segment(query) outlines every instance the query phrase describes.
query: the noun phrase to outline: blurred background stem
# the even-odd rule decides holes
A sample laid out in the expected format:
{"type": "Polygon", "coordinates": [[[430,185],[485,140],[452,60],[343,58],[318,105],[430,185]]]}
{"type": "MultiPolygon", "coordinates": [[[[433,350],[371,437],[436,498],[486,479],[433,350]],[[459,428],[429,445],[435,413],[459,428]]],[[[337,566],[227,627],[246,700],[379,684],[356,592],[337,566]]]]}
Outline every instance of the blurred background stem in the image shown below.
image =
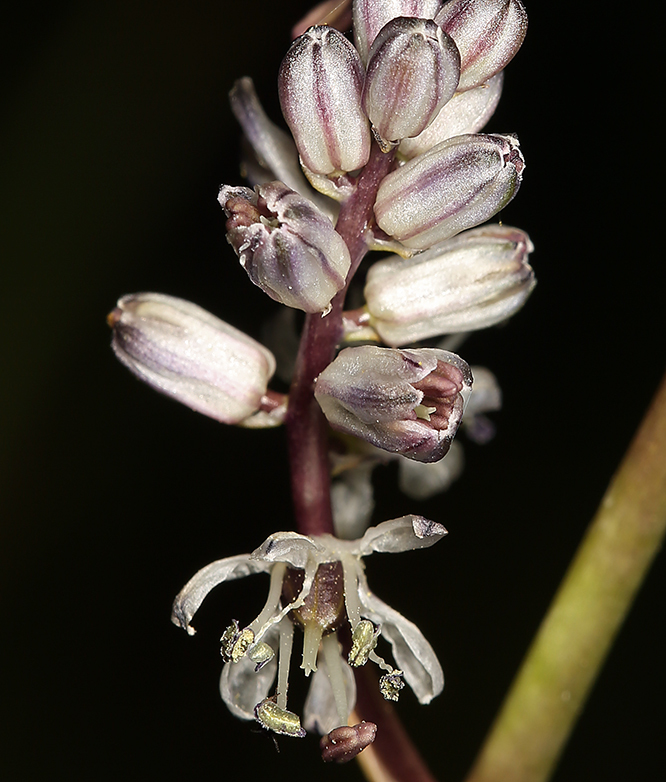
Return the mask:
{"type": "Polygon", "coordinates": [[[611,483],[560,588],[557,593],[466,782],[542,782],[550,778],[615,637],[654,558],[661,546],[666,526],[666,375],[627,453],[611,483]]]}

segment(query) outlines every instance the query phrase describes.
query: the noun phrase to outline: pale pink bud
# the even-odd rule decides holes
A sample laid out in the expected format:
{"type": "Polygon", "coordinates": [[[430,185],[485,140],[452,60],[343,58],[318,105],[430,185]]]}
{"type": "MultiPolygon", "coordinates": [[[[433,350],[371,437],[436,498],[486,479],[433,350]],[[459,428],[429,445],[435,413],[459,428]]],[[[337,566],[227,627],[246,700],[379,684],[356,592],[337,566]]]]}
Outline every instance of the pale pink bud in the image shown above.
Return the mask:
{"type": "Polygon", "coordinates": [[[459,90],[466,90],[481,84],[504,68],[512,59],[522,44],[527,30],[527,14],[520,0],[450,0],[435,17],[435,21],[452,37],[460,51],[462,60],[459,90]]]}
{"type": "Polygon", "coordinates": [[[458,92],[443,107],[432,123],[421,133],[413,138],[404,138],[399,145],[399,156],[409,160],[427,151],[439,143],[455,136],[476,133],[482,130],[495,111],[501,96],[503,81],[503,71],[493,77],[486,83],[463,92],[458,92]]]}
{"type": "Polygon", "coordinates": [[[460,58],[456,45],[433,20],[399,17],[392,20],[382,28],[371,47],[362,98],[363,106],[376,132],[384,142],[394,143],[403,138],[418,135],[432,122],[442,107],[455,93],[459,78],[460,58]]]}
{"type": "Polygon", "coordinates": [[[227,216],[227,238],[253,283],[278,302],[308,312],[325,312],[337,292],[343,288],[351,263],[349,252],[343,239],[335,230],[329,218],[318,210],[314,204],[279,181],[255,186],[255,191],[245,188],[222,186],[218,199],[227,216]]]}
{"type": "Polygon", "coordinates": [[[461,234],[409,259],[403,259],[396,256],[379,261],[370,267],[364,292],[373,327],[385,343],[396,347],[440,335],[480,329],[494,325],[512,316],[525,302],[535,284],[534,273],[528,262],[528,255],[534,248],[526,233],[507,226],[487,225],[461,234]]]}
{"type": "Polygon", "coordinates": [[[423,19],[433,19],[441,7],[441,0],[380,0],[353,0],[353,22],[355,46],[359,52],[363,62],[367,63],[369,51],[376,36],[386,23],[397,17],[417,17],[423,19]]]}
{"type": "Polygon", "coordinates": [[[443,142],[387,175],[380,185],[374,208],[376,222],[383,231],[411,249],[425,249],[489,219],[509,203],[519,189],[525,164],[516,137],[509,135],[497,135],[474,134],[454,137],[443,142]]]}
{"type": "Polygon", "coordinates": [[[311,28],[293,42],[281,65],[278,80],[279,96],[283,114],[290,128],[303,163],[312,172],[324,175],[355,170],[363,167],[369,158],[371,138],[368,120],[361,107],[361,94],[364,76],[364,68],[357,51],[341,32],[326,26],[311,28]]]}
{"type": "Polygon", "coordinates": [[[239,423],[257,411],[275,369],[275,360],[268,350],[251,338],[193,303],[163,294],[141,293],[122,297],[107,319],[113,331],[112,347],[118,359],[136,375],[157,390],[210,417],[228,424],[239,423]]]}
{"type": "Polygon", "coordinates": [[[433,462],[442,458],[448,451],[461,419],[465,401],[471,390],[472,374],[466,362],[457,355],[437,349],[399,350],[372,346],[345,348],[318,377],[315,387],[315,396],[331,426],[338,431],[358,437],[382,449],[422,462],[433,462]]]}

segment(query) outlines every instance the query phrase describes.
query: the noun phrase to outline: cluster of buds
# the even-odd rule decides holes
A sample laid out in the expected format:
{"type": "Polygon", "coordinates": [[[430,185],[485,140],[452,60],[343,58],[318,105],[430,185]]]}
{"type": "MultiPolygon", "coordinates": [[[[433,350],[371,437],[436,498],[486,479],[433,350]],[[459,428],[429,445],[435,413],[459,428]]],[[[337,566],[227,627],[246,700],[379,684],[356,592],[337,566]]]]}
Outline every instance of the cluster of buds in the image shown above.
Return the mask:
{"type": "Polygon", "coordinates": [[[252,554],[218,560],[197,573],[175,600],[173,621],[193,633],[190,620],[207,593],[219,582],[262,571],[271,574],[270,594],[263,612],[244,629],[234,619],[222,635],[222,697],[234,714],[280,734],[299,737],[312,730],[322,733],[323,759],[347,761],[375,739],[375,724],[347,725],[355,697],[353,669],[371,660],[384,669],[379,688],[385,699],[396,700],[405,681],[424,704],[441,691],[444,677],[431,647],[415,627],[369,592],[360,559],[373,551],[397,552],[431,545],[446,533],[442,526],[415,515],[369,528],[372,504],[371,472],[376,464],[399,460],[401,489],[420,500],[444,489],[461,472],[461,451],[453,439],[461,424],[477,443],[489,439],[493,427],[483,414],[500,406],[499,386],[488,369],[473,370],[440,339],[500,324],[522,307],[536,282],[527,258],[533,247],[524,231],[499,224],[482,225],[509,204],[521,185],[525,164],[515,134],[481,133],[500,100],[506,67],[523,42],[527,21],[521,0],[352,0],[353,39],[334,26],[314,24],[294,40],[280,67],[277,92],[290,135],[268,119],[248,78],[236,82],[230,101],[252,150],[243,167],[252,187],[222,185],[218,199],[226,217],[226,237],[252,282],[277,303],[307,313],[289,395],[268,389],[277,363],[272,353],[253,339],[195,305],[170,296],[145,293],[122,297],[109,317],[116,355],[132,372],[158,390],[219,421],[257,428],[286,424],[289,430],[297,532],[274,533],[252,554]],[[304,675],[314,674],[303,721],[285,706],[293,627],[302,629],[304,675]],[[368,266],[361,307],[343,311],[351,280],[369,249],[394,253],[368,266]],[[391,644],[398,669],[388,665],[374,650],[382,636],[391,644]],[[348,623],[351,641],[336,638],[338,629],[348,623]],[[329,469],[335,479],[328,501],[329,469]],[[325,493],[328,511],[322,511],[321,494],[325,493]]]}

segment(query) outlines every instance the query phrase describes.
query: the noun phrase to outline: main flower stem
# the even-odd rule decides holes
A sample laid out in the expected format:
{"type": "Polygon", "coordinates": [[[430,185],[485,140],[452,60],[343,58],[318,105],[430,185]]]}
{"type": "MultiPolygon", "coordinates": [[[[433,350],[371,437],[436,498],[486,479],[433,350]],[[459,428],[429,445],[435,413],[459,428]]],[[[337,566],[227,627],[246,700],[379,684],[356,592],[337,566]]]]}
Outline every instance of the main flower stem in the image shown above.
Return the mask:
{"type": "Polygon", "coordinates": [[[437,782],[410,738],[393,706],[382,698],[380,694],[377,678],[373,670],[366,665],[362,670],[358,669],[356,673],[357,689],[357,699],[356,712],[352,719],[362,719],[376,723],[379,729],[374,743],[365,749],[356,759],[369,782],[437,782]]]}
{"type": "Polygon", "coordinates": [[[516,678],[491,731],[468,777],[466,782],[545,782],[551,775],[613,641],[652,562],[662,543],[666,529],[666,375],[625,457],[612,481],[516,678]]]}
{"type": "Polygon", "coordinates": [[[373,215],[373,208],[379,184],[391,168],[394,152],[383,154],[374,143],[370,159],[359,176],[354,193],[342,204],[336,227],[348,246],[352,262],[346,285],[333,299],[330,312],[324,317],[317,313],[306,315],[294,376],[289,395],[289,404],[286,419],[294,510],[297,530],[304,535],[333,534],[333,526],[330,496],[330,469],[328,455],[328,425],[314,397],[314,384],[317,377],[334,358],[336,348],[342,338],[342,311],[348,285],[368,249],[367,234],[373,215]]]}

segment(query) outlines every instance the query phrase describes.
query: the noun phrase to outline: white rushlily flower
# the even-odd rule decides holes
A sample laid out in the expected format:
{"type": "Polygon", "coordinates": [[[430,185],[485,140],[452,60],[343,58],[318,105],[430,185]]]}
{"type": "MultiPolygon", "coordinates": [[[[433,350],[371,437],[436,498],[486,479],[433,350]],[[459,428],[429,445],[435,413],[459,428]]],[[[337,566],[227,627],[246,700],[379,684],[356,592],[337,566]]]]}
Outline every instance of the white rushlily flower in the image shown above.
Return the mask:
{"type": "Polygon", "coordinates": [[[379,686],[385,698],[395,700],[404,680],[412,688],[421,703],[426,704],[442,691],[444,683],[442,668],[430,644],[415,625],[375,596],[367,585],[362,558],[374,552],[395,553],[429,547],[447,534],[443,526],[419,516],[409,515],[370,527],[360,539],[349,541],[326,535],[310,537],[294,532],[277,532],[252,553],[222,559],[205,566],[189,581],[174,601],[172,621],[193,635],[191,620],[207,595],[217,584],[263,571],[270,574],[269,594],[263,609],[254,621],[242,630],[235,620],[222,637],[222,654],[225,659],[220,685],[222,698],[233,714],[242,719],[257,719],[263,727],[284,735],[303,736],[306,729],[324,734],[347,724],[357,696],[352,668],[371,660],[384,671],[379,686]],[[297,714],[287,710],[288,676],[295,624],[303,629],[302,667],[307,675],[314,674],[304,710],[304,729],[297,714]],[[343,656],[336,631],[348,621],[352,636],[352,648],[347,657],[343,656]],[[373,650],[380,636],[389,641],[397,668],[392,667],[373,650]],[[276,678],[275,694],[270,696],[276,678]]]}

